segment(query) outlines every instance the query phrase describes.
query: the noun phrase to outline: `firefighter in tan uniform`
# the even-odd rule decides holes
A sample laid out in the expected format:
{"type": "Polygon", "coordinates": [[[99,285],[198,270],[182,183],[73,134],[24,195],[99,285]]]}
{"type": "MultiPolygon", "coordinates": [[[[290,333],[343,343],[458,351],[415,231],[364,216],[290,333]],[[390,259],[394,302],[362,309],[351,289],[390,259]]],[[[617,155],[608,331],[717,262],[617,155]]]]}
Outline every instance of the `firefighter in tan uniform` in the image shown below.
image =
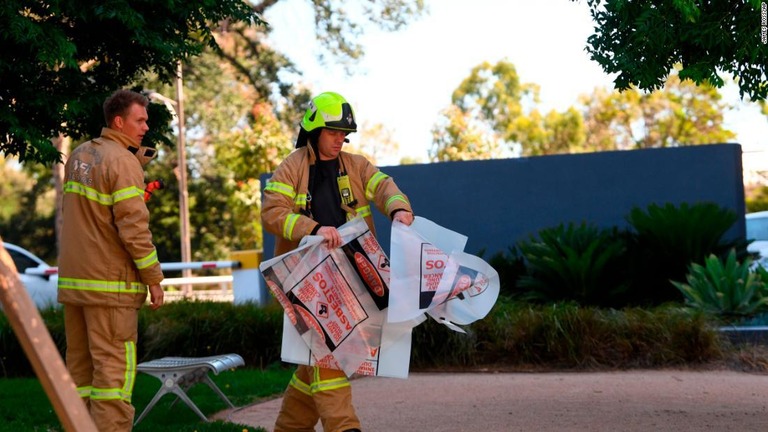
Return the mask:
{"type": "MultiPolygon", "coordinates": [[[[413,213],[408,199],[398,188],[392,178],[381,172],[364,157],[340,151],[348,135],[357,129],[352,106],[339,94],[327,92],[314,97],[303,118],[295,150],[279,166],[265,188],[262,218],[264,227],[276,237],[275,255],[283,254],[297,247],[300,240],[307,235],[322,235],[330,248],[341,246],[341,238],[336,228],[355,217],[362,216],[375,235],[371,208],[372,204],[392,219],[410,225],[413,221],[413,213]]],[[[288,385],[275,426],[275,432],[314,431],[319,418],[326,432],[359,431],[361,426],[352,404],[351,386],[343,371],[300,365],[288,385]]]]}
{"type": "Polygon", "coordinates": [[[138,310],[145,303],[148,285],[152,309],[156,309],[163,304],[163,293],[160,283],[163,278],[149,227],[149,213],[143,199],[144,189],[143,166],[155,156],[155,149],[141,146],[141,141],[147,130],[147,98],[138,93],[119,89],[104,102],[104,114],[108,127],[102,129],[101,136],[78,146],[66,162],[63,204],[63,222],[60,239],[58,301],[64,305],[67,367],[99,431],[104,432],[131,431],[135,412],[131,400],[136,372],[136,346],[138,327],[138,310]]]}

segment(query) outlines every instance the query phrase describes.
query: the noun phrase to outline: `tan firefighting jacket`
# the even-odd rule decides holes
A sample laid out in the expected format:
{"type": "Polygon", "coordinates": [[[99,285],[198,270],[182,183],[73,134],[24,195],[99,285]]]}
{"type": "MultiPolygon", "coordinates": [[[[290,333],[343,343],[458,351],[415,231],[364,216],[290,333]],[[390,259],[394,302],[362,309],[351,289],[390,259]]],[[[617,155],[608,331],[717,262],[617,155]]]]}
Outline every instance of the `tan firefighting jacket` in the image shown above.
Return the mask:
{"type": "Polygon", "coordinates": [[[149,227],[149,213],[144,201],[144,172],[138,160],[128,149],[128,145],[137,146],[129,137],[115,130],[104,128],[100,137],[80,145],[70,155],[66,164],[63,191],[63,221],[60,238],[58,300],[65,304],[134,307],[138,308],[145,302],[148,285],[161,283],[163,276],[149,227]]]}
{"type": "MultiPolygon", "coordinates": [[[[292,152],[278,167],[266,186],[264,192],[262,214],[262,222],[266,230],[276,236],[275,255],[280,255],[296,248],[303,237],[311,234],[318,223],[305,214],[309,184],[309,168],[316,158],[312,146],[308,145],[292,152]]],[[[406,196],[402,193],[391,177],[383,173],[363,156],[340,152],[340,167],[348,174],[355,202],[353,208],[342,204],[349,220],[357,216],[363,216],[374,236],[375,233],[370,203],[374,204],[381,212],[389,217],[397,210],[413,211],[406,196]]]]}

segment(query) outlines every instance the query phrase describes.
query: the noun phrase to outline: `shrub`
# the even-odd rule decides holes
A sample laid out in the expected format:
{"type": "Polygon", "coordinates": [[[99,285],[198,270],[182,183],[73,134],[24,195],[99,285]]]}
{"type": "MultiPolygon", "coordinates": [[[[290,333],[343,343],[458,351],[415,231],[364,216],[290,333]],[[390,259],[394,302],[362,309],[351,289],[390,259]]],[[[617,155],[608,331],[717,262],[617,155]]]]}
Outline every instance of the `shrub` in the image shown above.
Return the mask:
{"type": "MultiPolygon", "coordinates": [[[[184,302],[169,303],[155,312],[143,307],[139,315],[139,334],[137,350],[138,361],[145,361],[165,356],[205,356],[232,352],[240,354],[248,366],[263,368],[280,360],[280,349],[282,333],[282,310],[277,304],[264,307],[249,303],[236,305],[230,303],[208,302],[184,302]]],[[[33,376],[34,372],[4,314],[0,314],[0,377],[33,376]]],[[[62,308],[52,308],[41,311],[42,318],[63,358],[66,347],[62,308]]]]}
{"type": "Polygon", "coordinates": [[[520,253],[518,247],[509,247],[507,252],[499,252],[494,255],[488,260],[488,264],[492,266],[498,273],[500,282],[500,295],[506,296],[512,298],[518,298],[521,294],[521,290],[517,288],[517,283],[520,278],[527,273],[524,257],[520,253]]]}
{"type": "MultiPolygon", "coordinates": [[[[716,360],[720,354],[719,340],[703,312],[688,308],[676,307],[619,310],[579,307],[572,303],[558,303],[550,305],[534,305],[514,302],[502,296],[487,317],[466,327],[467,334],[457,333],[430,319],[413,330],[411,368],[415,370],[478,367],[525,369],[532,365],[541,368],[596,368],[663,367],[716,360]]],[[[198,302],[169,303],[157,311],[143,310],[140,316],[139,355],[140,361],[166,356],[198,356],[234,352],[243,356],[248,367],[264,368],[278,363],[282,326],[282,310],[277,306],[235,305],[224,303],[198,302]]],[[[4,377],[29,376],[33,373],[4,316],[0,314],[0,346],[4,377]]],[[[44,311],[43,317],[57,342],[64,340],[61,310],[44,311]]]]}
{"type": "Polygon", "coordinates": [[[412,364],[413,370],[452,367],[472,367],[481,366],[519,370],[534,368],[569,369],[602,368],[644,368],[667,367],[704,363],[721,359],[723,355],[720,338],[710,322],[707,314],[692,309],[668,305],[651,309],[631,308],[621,310],[580,307],[573,303],[559,303],[547,305],[537,305],[515,302],[500,298],[490,315],[466,328],[470,336],[455,334],[446,329],[435,330],[442,325],[435,323],[425,323],[414,329],[412,364]]]}
{"type": "MultiPolygon", "coordinates": [[[[0,312],[0,377],[32,376],[34,373],[32,367],[27,358],[20,343],[13,330],[7,317],[4,313],[0,312]]],[[[59,352],[63,356],[66,344],[63,321],[63,309],[51,307],[40,311],[43,320],[59,352]]]]}
{"type": "Polygon", "coordinates": [[[759,266],[756,272],[750,272],[751,260],[747,258],[742,264],[737,261],[735,251],[731,251],[723,264],[721,259],[714,255],[710,255],[705,261],[703,266],[695,263],[691,264],[686,283],[672,281],[672,283],[684,296],[688,305],[694,308],[723,317],[727,321],[731,321],[756,314],[768,310],[768,288],[765,283],[768,279],[768,272],[759,266]]]}
{"type": "Polygon", "coordinates": [[[677,207],[671,204],[660,206],[652,204],[644,211],[637,207],[632,209],[627,219],[634,231],[628,238],[628,252],[630,259],[633,285],[631,290],[636,297],[635,303],[657,305],[668,301],[683,302],[682,294],[671,285],[671,280],[683,280],[691,263],[701,262],[712,253],[723,258],[732,249],[736,249],[737,259],[744,259],[747,255],[746,248],[747,242],[743,239],[723,239],[724,234],[733,226],[737,219],[735,213],[712,203],[700,203],[694,204],[682,203],[677,207]]]}
{"type": "Polygon", "coordinates": [[[200,357],[226,353],[238,353],[243,357],[247,365],[254,367],[263,367],[280,360],[280,349],[283,311],[278,305],[274,304],[264,307],[249,303],[238,305],[226,303],[200,301],[170,303],[154,312],[144,307],[140,314],[139,324],[140,332],[138,349],[139,361],[143,361],[168,356],[200,357]]]}
{"type": "Polygon", "coordinates": [[[539,239],[534,238],[519,245],[527,264],[527,274],[520,277],[517,286],[526,291],[524,298],[537,302],[574,301],[581,305],[592,306],[623,306],[626,302],[625,294],[629,283],[625,275],[624,253],[626,248],[616,229],[606,230],[582,223],[578,226],[571,224],[539,231],[539,239]]]}

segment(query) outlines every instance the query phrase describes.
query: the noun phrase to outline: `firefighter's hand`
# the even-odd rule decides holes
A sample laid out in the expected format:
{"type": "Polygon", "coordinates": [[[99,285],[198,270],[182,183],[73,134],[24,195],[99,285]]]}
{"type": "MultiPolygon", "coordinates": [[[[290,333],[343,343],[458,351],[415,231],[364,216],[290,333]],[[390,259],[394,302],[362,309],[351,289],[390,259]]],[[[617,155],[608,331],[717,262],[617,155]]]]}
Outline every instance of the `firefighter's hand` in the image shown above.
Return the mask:
{"type": "Polygon", "coordinates": [[[163,305],[164,296],[164,292],[160,284],[149,285],[150,299],[150,305],[151,309],[155,310],[163,305]]]}
{"type": "Polygon", "coordinates": [[[414,215],[410,211],[404,210],[400,210],[402,211],[398,211],[394,214],[393,221],[397,221],[409,226],[413,223],[414,219],[414,215]]]}
{"type": "Polygon", "coordinates": [[[329,226],[323,226],[317,231],[317,235],[321,235],[325,240],[329,249],[333,249],[338,248],[341,244],[341,237],[338,231],[335,227],[329,226]]]}

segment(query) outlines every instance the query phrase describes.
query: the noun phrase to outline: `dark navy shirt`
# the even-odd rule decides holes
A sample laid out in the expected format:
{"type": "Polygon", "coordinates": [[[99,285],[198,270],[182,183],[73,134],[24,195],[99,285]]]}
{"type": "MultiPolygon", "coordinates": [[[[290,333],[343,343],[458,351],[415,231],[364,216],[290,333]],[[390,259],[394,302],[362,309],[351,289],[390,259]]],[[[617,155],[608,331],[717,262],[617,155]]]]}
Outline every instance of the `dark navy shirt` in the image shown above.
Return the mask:
{"type": "Polygon", "coordinates": [[[336,159],[324,161],[318,159],[313,166],[310,167],[310,177],[309,190],[311,197],[311,201],[309,204],[313,219],[318,222],[321,226],[329,226],[338,227],[342,225],[346,222],[346,215],[344,211],[341,207],[341,199],[338,187],[337,178],[339,174],[339,161],[337,157],[336,159]]]}

